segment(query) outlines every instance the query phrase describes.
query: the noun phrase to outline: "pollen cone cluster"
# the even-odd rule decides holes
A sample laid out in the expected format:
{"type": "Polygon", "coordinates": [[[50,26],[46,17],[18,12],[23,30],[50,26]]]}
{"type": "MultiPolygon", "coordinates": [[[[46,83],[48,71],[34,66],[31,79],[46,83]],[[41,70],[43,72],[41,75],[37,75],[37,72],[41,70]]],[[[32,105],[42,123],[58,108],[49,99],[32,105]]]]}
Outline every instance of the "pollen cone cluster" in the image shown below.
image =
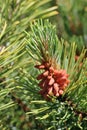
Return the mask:
{"type": "Polygon", "coordinates": [[[61,69],[58,70],[53,68],[50,64],[49,66],[49,63],[44,63],[40,65],[37,65],[35,66],[36,68],[45,70],[44,72],[39,75],[38,74],[37,80],[40,80],[39,85],[41,89],[39,93],[46,99],[49,99],[50,96],[54,96],[58,97],[62,95],[65,89],[69,83],[70,81],[68,80],[68,76],[69,76],[66,72],[65,70],[61,69]]]}

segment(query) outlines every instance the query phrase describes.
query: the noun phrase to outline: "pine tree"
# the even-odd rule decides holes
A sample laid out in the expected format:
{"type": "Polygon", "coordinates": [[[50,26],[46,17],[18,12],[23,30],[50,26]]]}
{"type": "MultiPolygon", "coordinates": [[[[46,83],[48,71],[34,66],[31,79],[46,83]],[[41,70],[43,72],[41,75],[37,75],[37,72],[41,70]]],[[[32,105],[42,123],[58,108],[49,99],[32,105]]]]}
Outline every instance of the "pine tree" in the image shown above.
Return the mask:
{"type": "Polygon", "coordinates": [[[30,70],[30,67],[27,66],[32,66],[32,60],[27,56],[26,47],[26,41],[24,40],[25,36],[24,30],[29,30],[30,26],[30,21],[33,21],[38,18],[44,18],[52,16],[58,14],[57,10],[56,12],[57,6],[51,6],[51,0],[39,1],[41,0],[4,0],[0,0],[0,129],[10,130],[15,129],[31,129],[33,125],[31,125],[31,122],[33,123],[34,121],[30,121],[34,119],[35,118],[29,118],[24,112],[26,108],[25,107],[21,108],[24,104],[23,101],[27,104],[29,104],[30,97],[29,97],[27,93],[27,89],[23,90],[21,86],[21,81],[23,80],[20,80],[20,85],[18,86],[19,77],[23,77],[24,72],[22,72],[22,68],[27,68],[24,70],[30,70]],[[21,99],[25,99],[26,98],[25,102],[24,100],[21,99]]]}
{"type": "Polygon", "coordinates": [[[36,78],[30,80],[35,80],[30,83],[30,90],[32,93],[34,98],[31,102],[32,105],[36,105],[31,111],[26,114],[31,114],[36,115],[36,119],[43,123],[44,128],[42,127],[44,129],[55,129],[53,130],[60,129],[74,129],[72,130],[78,129],[82,129],[86,130],[87,126],[87,106],[86,102],[87,94],[86,87],[87,89],[87,61],[84,57],[86,51],[87,50],[83,49],[78,60],[75,58],[76,52],[76,45],[77,44],[73,43],[70,45],[66,46],[66,42],[62,39],[60,40],[58,39],[56,34],[55,27],[50,23],[47,21],[43,22],[42,20],[39,21],[34,23],[34,25],[31,25],[31,32],[27,34],[27,44],[26,48],[29,54],[32,58],[34,63],[34,67],[38,69],[38,72],[36,72],[36,75],[32,73],[33,78],[35,76],[36,78]],[[35,81],[35,84],[31,84],[34,83],[35,81]],[[36,86],[37,83],[37,88],[36,86]],[[37,92],[37,97],[36,95],[37,92]],[[44,99],[45,101],[42,100],[44,99]],[[38,107],[39,104],[39,109],[38,107]]]}
{"type": "Polygon", "coordinates": [[[83,47],[80,52],[79,57],[77,57],[77,44],[74,42],[68,42],[73,40],[66,41],[62,38],[58,37],[56,33],[56,27],[47,20],[34,20],[37,18],[46,17],[52,15],[57,14],[56,9],[57,7],[48,8],[48,5],[43,7],[40,5],[44,5],[51,1],[47,0],[48,1],[38,1],[40,0],[34,1],[16,1],[14,0],[10,1],[6,0],[5,2],[0,1],[2,6],[1,11],[2,12],[0,16],[2,19],[0,22],[2,30],[0,36],[1,40],[0,55],[0,112],[0,129],[5,130],[87,130],[87,61],[86,54],[87,50],[83,47]],[[29,10],[31,12],[36,10],[37,9],[36,13],[32,15],[28,14],[29,10]],[[11,15],[7,15],[7,11],[10,12],[11,15]],[[10,8],[6,8],[7,4],[10,8]],[[21,14],[22,9],[24,12],[21,14]],[[7,9],[5,13],[5,8],[7,9]],[[46,15],[43,14],[46,13],[46,15]]]}

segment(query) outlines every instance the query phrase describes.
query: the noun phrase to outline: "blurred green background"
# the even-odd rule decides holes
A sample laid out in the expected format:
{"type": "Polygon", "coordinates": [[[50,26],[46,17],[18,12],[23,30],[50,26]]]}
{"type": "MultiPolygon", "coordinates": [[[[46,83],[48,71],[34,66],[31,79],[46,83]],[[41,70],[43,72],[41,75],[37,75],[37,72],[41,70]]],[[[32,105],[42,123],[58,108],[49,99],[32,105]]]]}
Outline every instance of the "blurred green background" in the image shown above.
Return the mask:
{"type": "MultiPolygon", "coordinates": [[[[28,74],[28,72],[32,73],[31,69],[33,65],[25,50],[26,46],[24,38],[26,37],[24,30],[29,31],[30,29],[30,22],[34,22],[36,19],[41,18],[46,19],[50,19],[51,23],[55,25],[56,27],[57,34],[60,40],[62,38],[69,42],[70,45],[74,41],[77,45],[77,55],[79,56],[83,48],[87,48],[87,0],[0,0],[0,97],[0,130],[47,130],[45,125],[43,126],[44,123],[42,122],[37,121],[35,116],[30,116],[25,114],[25,112],[29,111],[29,106],[30,108],[29,102],[34,99],[33,95],[29,95],[28,87],[26,88],[22,87],[22,85],[25,81],[25,77],[26,79],[30,78],[28,74]],[[25,105],[23,104],[27,104],[27,106],[25,105]]],[[[35,75],[38,71],[34,71],[35,75]]],[[[27,87],[28,85],[28,81],[26,81],[27,87]]],[[[34,107],[33,105],[32,108],[34,107]]]]}

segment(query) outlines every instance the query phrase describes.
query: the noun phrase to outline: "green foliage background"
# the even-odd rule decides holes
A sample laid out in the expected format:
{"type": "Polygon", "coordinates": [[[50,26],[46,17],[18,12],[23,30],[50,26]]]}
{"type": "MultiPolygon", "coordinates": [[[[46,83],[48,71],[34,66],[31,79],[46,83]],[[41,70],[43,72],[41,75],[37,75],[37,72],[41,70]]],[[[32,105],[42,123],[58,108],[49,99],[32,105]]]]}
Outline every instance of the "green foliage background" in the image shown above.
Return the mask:
{"type": "Polygon", "coordinates": [[[13,0],[0,0],[0,129],[3,130],[64,130],[86,130],[87,128],[87,60],[86,56],[87,38],[87,21],[86,23],[87,15],[87,0],[76,0],[78,1],[72,0],[63,1],[55,0],[56,1],[48,0],[13,0]],[[54,98],[53,97],[52,102],[48,102],[43,99],[38,93],[40,89],[38,86],[38,81],[36,80],[37,74],[42,73],[33,67],[38,63],[41,63],[42,56],[41,55],[41,49],[45,49],[42,45],[42,38],[45,42],[47,35],[49,40],[47,44],[48,44],[49,48],[46,53],[48,53],[51,58],[55,57],[56,62],[60,65],[62,69],[66,69],[67,72],[70,76],[70,84],[62,97],[58,99],[54,98]],[[48,21],[41,20],[37,20],[39,17],[44,19],[49,18],[53,25],[48,21]],[[75,60],[76,55],[80,56],[77,62],[75,60]],[[79,68],[80,63],[84,64],[79,68]],[[39,43],[36,42],[38,38],[39,43]],[[73,102],[73,104],[69,102],[73,102]]]}

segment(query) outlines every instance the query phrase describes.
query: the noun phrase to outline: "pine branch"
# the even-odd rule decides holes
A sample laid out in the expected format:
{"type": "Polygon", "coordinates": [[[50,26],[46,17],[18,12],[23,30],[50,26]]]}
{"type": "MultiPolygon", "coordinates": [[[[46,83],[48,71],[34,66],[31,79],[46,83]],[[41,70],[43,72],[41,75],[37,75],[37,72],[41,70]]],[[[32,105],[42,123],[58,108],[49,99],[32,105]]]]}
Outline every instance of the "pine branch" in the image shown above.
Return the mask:
{"type": "Polygon", "coordinates": [[[25,35],[24,35],[23,31],[29,29],[29,22],[34,20],[38,18],[44,17],[44,18],[52,16],[58,14],[57,9],[56,11],[57,7],[58,6],[50,6],[51,1],[51,0],[40,1],[38,0],[32,0],[34,1],[29,0],[21,1],[23,0],[17,1],[13,1],[15,0],[9,1],[7,0],[3,2],[3,0],[1,0],[0,3],[0,9],[1,7],[0,14],[1,14],[0,17],[1,20],[0,21],[1,31],[2,29],[0,36],[0,40],[1,40],[0,44],[2,44],[7,45],[8,41],[10,44],[13,42],[17,39],[19,40],[23,39],[25,35]],[[49,6],[45,6],[48,4],[49,6]]]}
{"type": "MultiPolygon", "coordinates": [[[[82,122],[84,122],[84,120],[87,116],[87,112],[86,101],[87,94],[86,89],[87,79],[86,75],[87,71],[86,65],[87,67],[87,59],[83,58],[85,57],[86,50],[84,48],[83,50],[77,61],[75,60],[76,52],[76,45],[77,44],[73,43],[69,46],[68,47],[65,41],[64,43],[64,40],[59,41],[59,40],[56,35],[55,27],[51,25],[49,21],[44,21],[40,20],[30,25],[32,26],[31,27],[31,32],[27,33],[27,41],[26,39],[27,44],[26,49],[30,56],[31,56],[32,60],[34,60],[35,66],[39,71],[40,74],[37,76],[37,80],[41,80],[40,81],[37,87],[39,86],[41,90],[39,92],[42,96],[42,97],[48,101],[50,100],[50,103],[45,105],[48,107],[43,106],[45,107],[42,109],[38,109],[34,110],[32,113],[36,112],[36,114],[40,115],[40,110],[41,110],[42,113],[49,111],[54,109],[57,109],[59,104],[59,109],[61,108],[62,110],[60,113],[60,117],[64,111],[61,107],[62,103],[65,111],[66,111],[66,115],[65,115],[63,119],[65,119],[65,116],[67,116],[67,120],[69,120],[72,114],[73,114],[77,115],[76,120],[77,118],[77,127],[81,127],[79,120],[79,118],[82,118],[82,122]],[[67,115],[71,112],[70,116],[67,115]],[[68,107],[65,107],[67,103],[68,107]],[[54,107],[50,106],[53,104],[54,107]],[[62,90],[61,92],[60,94],[60,90],[62,90]],[[50,107],[50,109],[49,110],[49,105],[50,107]],[[66,85],[66,86],[63,85],[67,84],[66,85]],[[61,100],[64,99],[63,101],[61,100]],[[59,103],[58,102],[59,99],[59,103]],[[70,108],[70,112],[69,111],[70,108]]],[[[46,116],[38,117],[38,119],[42,120],[45,118],[50,118],[51,114],[47,115],[46,113],[46,116]]],[[[74,116],[71,120],[75,121],[74,116]]],[[[58,110],[54,110],[56,111],[55,114],[58,110]]],[[[38,103],[38,101],[35,102],[38,103]]]]}

